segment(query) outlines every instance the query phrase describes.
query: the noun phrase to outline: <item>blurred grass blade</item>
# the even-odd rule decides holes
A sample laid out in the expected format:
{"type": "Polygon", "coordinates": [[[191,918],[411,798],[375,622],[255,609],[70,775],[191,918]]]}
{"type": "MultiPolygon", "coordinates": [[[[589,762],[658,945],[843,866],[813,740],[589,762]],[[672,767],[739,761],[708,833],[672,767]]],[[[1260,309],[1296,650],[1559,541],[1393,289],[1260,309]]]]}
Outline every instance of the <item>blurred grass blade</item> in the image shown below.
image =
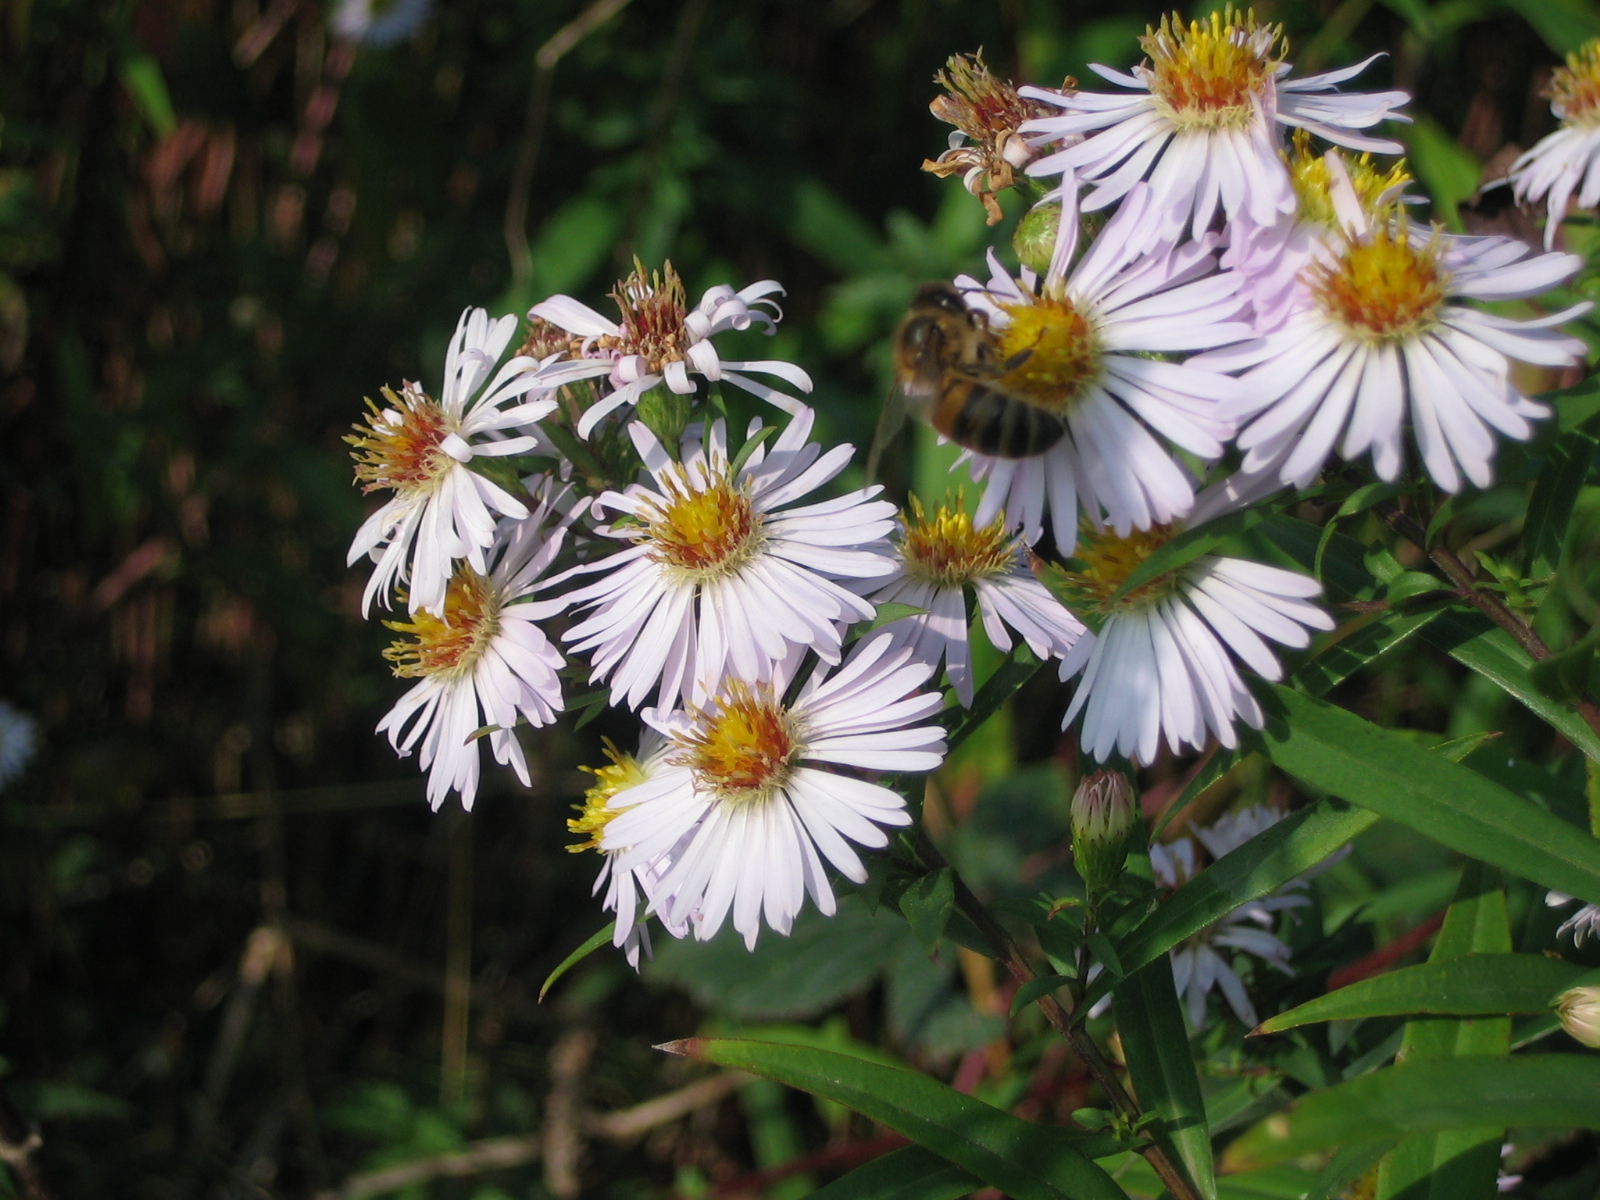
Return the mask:
{"type": "MultiPolygon", "coordinates": [[[[1272,892],[1319,863],[1378,820],[1375,814],[1337,801],[1323,800],[1278,822],[1212,864],[1176,892],[1119,943],[1119,955],[1127,972],[1140,970],[1179,943],[1241,905],[1272,892]]],[[[1103,977],[1090,988],[1084,1003],[1091,1003],[1108,990],[1111,981],[1103,977]]]]}
{"type": "Polygon", "coordinates": [[[138,110],[158,138],[165,138],[177,129],[177,118],[161,68],[155,59],[147,54],[135,52],[127,55],[120,61],[118,75],[138,110]]]}
{"type": "Polygon", "coordinates": [[[547,977],[542,985],[538,994],[538,1000],[542,1001],[551,988],[561,977],[595,950],[611,941],[615,931],[615,921],[613,920],[600,929],[566,957],[547,977]]]}
{"type": "Polygon", "coordinates": [[[1502,0],[1506,7],[1524,18],[1552,50],[1562,57],[1577,50],[1585,41],[1600,35],[1600,15],[1589,0],[1502,0]]]}
{"type": "Polygon", "coordinates": [[[1224,1170],[1260,1166],[1355,1143],[1383,1141],[1404,1134],[1480,1128],[1488,1112],[1508,1126],[1600,1129],[1600,1057],[1574,1054],[1549,1054],[1527,1057],[1483,1055],[1421,1060],[1376,1071],[1306,1097],[1286,1113],[1275,1114],[1243,1135],[1227,1149],[1223,1159],[1224,1170]]]}
{"type": "Polygon", "coordinates": [[[1380,1161],[1392,1148],[1393,1141],[1365,1142],[1337,1150],[1324,1166],[1312,1188],[1301,1200],[1341,1200],[1345,1197],[1360,1193],[1352,1185],[1377,1167],[1380,1161]]]}
{"type": "Polygon", "coordinates": [[[662,1045],[660,1049],[764,1076],[806,1092],[836,1101],[911,1139],[1016,1200],[1126,1200],[1126,1195],[1091,1158],[1115,1152],[1116,1142],[1111,1137],[1031,1124],[914,1071],[897,1069],[834,1052],[792,1045],[732,1039],[694,1038],[662,1045]]]}
{"type": "Polygon", "coordinates": [[[890,1152],[861,1166],[822,1188],[809,1193],[806,1200],[952,1200],[982,1189],[982,1181],[925,1149],[912,1145],[890,1152]]]}
{"type": "Polygon", "coordinates": [[[1408,1015],[1477,1016],[1546,1013],[1555,995],[1589,972],[1584,967],[1540,955],[1520,954],[1475,955],[1403,968],[1347,986],[1272,1017],[1260,1025],[1254,1033],[1269,1034],[1319,1022],[1408,1015]]]}
{"type": "Polygon", "coordinates": [[[1272,687],[1280,713],[1259,736],[1262,751],[1280,767],[1305,782],[1402,823],[1456,851],[1593,903],[1600,902],[1600,841],[1475,772],[1344,710],[1281,686],[1272,687]]]}
{"type": "Polygon", "coordinates": [[[1209,1200],[1216,1200],[1217,1191],[1207,1118],[1186,1025],[1179,1003],[1169,956],[1161,956],[1114,987],[1114,1011],[1129,1074],[1144,1111],[1156,1113],[1162,1120],[1157,1136],[1168,1141],[1201,1195],[1209,1200]]]}
{"type": "Polygon", "coordinates": [[[1239,763],[1245,752],[1237,748],[1229,749],[1218,745],[1185,786],[1180,794],[1166,809],[1150,836],[1152,842],[1160,838],[1161,834],[1174,818],[1239,763]]]}

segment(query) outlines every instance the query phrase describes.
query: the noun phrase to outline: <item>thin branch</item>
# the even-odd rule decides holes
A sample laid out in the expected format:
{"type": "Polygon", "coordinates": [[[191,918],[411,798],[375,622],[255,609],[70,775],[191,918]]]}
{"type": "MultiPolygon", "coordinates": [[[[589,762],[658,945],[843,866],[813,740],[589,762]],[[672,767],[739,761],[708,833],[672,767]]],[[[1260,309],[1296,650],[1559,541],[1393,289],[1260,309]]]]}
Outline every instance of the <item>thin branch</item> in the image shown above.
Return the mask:
{"type": "Polygon", "coordinates": [[[597,0],[542,45],[535,55],[535,69],[530,85],[523,132],[514,164],[504,220],[504,233],[515,285],[525,285],[532,275],[527,232],[527,216],[533,176],[547,122],[555,68],[561,58],[601,25],[626,7],[630,0],[597,0]]]}
{"type": "MultiPolygon", "coordinates": [[[[1048,1022],[1065,1039],[1100,1086],[1115,1110],[1132,1121],[1140,1115],[1139,1106],[1124,1088],[1113,1067],[1088,1032],[1072,1023],[1071,1014],[1049,993],[1036,1002],[1048,1022]]],[[[1014,941],[960,877],[952,870],[956,906],[968,917],[1020,985],[1036,978],[1036,974],[1014,941]]],[[[1198,1194],[1180,1167],[1158,1146],[1152,1143],[1140,1150],[1175,1200],[1199,1200],[1198,1194]]],[[[919,828],[919,852],[930,869],[950,866],[940,852],[919,828]]]]}
{"type": "MultiPolygon", "coordinates": [[[[421,1159],[351,1176],[338,1188],[318,1194],[317,1200],[356,1200],[443,1178],[464,1178],[491,1171],[523,1166],[538,1160],[544,1152],[545,1134],[535,1133],[487,1139],[470,1144],[465,1150],[421,1159]]],[[[586,1118],[581,1125],[587,1135],[622,1144],[700,1109],[718,1103],[751,1078],[740,1071],[726,1071],[696,1081],[680,1089],[627,1108],[586,1118]]]]}

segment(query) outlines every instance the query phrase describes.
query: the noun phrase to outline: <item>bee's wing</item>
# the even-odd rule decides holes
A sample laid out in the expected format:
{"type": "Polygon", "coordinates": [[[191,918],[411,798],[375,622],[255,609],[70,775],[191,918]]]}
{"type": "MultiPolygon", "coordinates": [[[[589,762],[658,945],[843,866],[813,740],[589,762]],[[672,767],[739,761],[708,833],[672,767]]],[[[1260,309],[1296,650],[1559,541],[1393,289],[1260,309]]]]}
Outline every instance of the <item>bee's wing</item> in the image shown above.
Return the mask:
{"type": "Polygon", "coordinates": [[[884,401],[865,465],[865,482],[868,487],[877,481],[878,468],[884,452],[900,433],[906,421],[907,412],[905,391],[901,383],[897,381],[891,384],[884,401]]]}

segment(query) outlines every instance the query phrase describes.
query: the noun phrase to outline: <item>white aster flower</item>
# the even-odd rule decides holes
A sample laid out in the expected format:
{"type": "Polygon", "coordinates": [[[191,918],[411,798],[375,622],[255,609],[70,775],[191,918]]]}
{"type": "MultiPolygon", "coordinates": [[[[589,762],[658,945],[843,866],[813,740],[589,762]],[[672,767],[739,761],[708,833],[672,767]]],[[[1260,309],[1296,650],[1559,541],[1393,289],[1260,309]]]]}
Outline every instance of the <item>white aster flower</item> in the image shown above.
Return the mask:
{"type": "Polygon", "coordinates": [[[535,623],[565,610],[565,600],[539,601],[528,599],[543,586],[541,577],[561,548],[566,532],[565,524],[546,525],[555,510],[545,485],[540,503],[526,520],[506,523],[496,548],[498,556],[487,576],[462,563],[451,577],[439,615],[422,611],[410,622],[385,622],[391,629],[410,636],[385,651],[397,675],[419,679],[377,726],[403,757],[420,745],[420,765],[429,772],[428,799],[436,811],[452,789],[459,793],[464,809],[471,810],[480,779],[480,750],[474,734],[485,726],[495,727],[486,735],[497,762],[511,765],[525,786],[530,783],[526,759],[513,730],[521,719],[536,727],[551,723],[561,708],[560,654],[535,623]]]}
{"type": "Polygon", "coordinates": [[[1347,207],[1370,213],[1412,201],[1404,193],[1411,178],[1403,160],[1380,172],[1368,154],[1348,156],[1335,149],[1321,154],[1313,153],[1305,130],[1296,130],[1288,166],[1296,203],[1294,212],[1266,228],[1238,222],[1228,230],[1229,246],[1220,259],[1224,267],[1238,270],[1245,278],[1257,332],[1264,335],[1280,327],[1294,309],[1301,293],[1301,276],[1319,255],[1333,258],[1336,246],[1342,245],[1344,225],[1339,215],[1347,207]]]}
{"type": "MultiPolygon", "coordinates": [[[[1592,937],[1600,941],[1600,905],[1584,904],[1559,926],[1556,932],[1558,938],[1570,936],[1575,947],[1581,948],[1585,940],[1592,937]]],[[[1552,890],[1547,892],[1544,903],[1551,908],[1561,907],[1575,902],[1575,898],[1558,891],[1552,890]]]]}
{"type": "Polygon", "coordinates": [[[996,362],[1017,364],[998,377],[997,386],[1056,416],[1062,436],[1042,454],[1016,460],[973,453],[968,471],[987,484],[974,519],[985,525],[1002,511],[1031,544],[1039,538],[1047,512],[1062,550],[1069,553],[1080,500],[1087,513],[1123,532],[1173,520],[1187,513],[1195,498],[1191,478],[1175,463],[1162,438],[1206,460],[1218,458],[1234,429],[1218,416],[1219,403],[1234,396],[1235,381],[1218,372],[1150,357],[1220,347],[1250,336],[1237,274],[1216,273],[1210,238],[1147,254],[1141,231],[1154,216],[1149,188],[1137,186],[1068,275],[1078,230],[1075,208],[1066,203],[1049,269],[1042,281],[1028,268],[1014,281],[990,254],[991,278],[987,286],[965,276],[957,280],[972,308],[983,314],[997,343],[996,362]]]}
{"type": "Polygon", "coordinates": [[[1546,90],[1554,114],[1561,119],[1561,126],[1515,160],[1509,174],[1516,200],[1521,204],[1547,199],[1545,248],[1550,250],[1569,203],[1575,196],[1579,207],[1592,209],[1600,204],[1600,39],[1592,39],[1568,57],[1566,67],[1557,67],[1546,90]]]}
{"type": "Polygon", "coordinates": [[[659,274],[647,276],[637,260],[634,272],[611,293],[620,310],[620,325],[567,295],[556,295],[534,306],[528,315],[574,335],[567,360],[554,364],[547,377],[556,385],[605,376],[611,388],[583,413],[576,430],[587,438],[605,415],[635,402],[663,381],[674,394],[689,395],[697,389],[691,373],[713,382],[724,380],[791,413],[800,408],[800,402],[742,373],[753,372],[775,376],[809,394],[812,384],[807,373],[795,365],[778,360],[724,361],[711,340],[717,333],[763,325],[770,334],[781,314],[772,296],[784,294],[776,280],[761,281],[736,292],[725,284],[709,289],[693,309],[688,309],[685,288],[669,261],[659,274]]]}
{"type": "Polygon", "coordinates": [[[1165,236],[1176,237],[1187,223],[1197,237],[1209,227],[1219,208],[1226,219],[1268,227],[1294,208],[1293,193],[1281,155],[1281,126],[1305,129],[1335,143],[1360,150],[1399,153],[1399,143],[1358,133],[1387,119],[1409,120],[1393,110],[1410,98],[1402,91],[1339,94],[1335,86],[1361,73],[1371,62],[1291,81],[1279,25],[1258,26],[1253,15],[1229,7],[1185,28],[1174,13],[1140,39],[1148,60],[1130,75],[1095,64],[1091,69],[1130,93],[1066,92],[1022,88],[1020,94],[1065,108],[1067,115],[1026,122],[1022,133],[1085,138],[1030,165],[1031,175],[1074,174],[1097,185],[1083,203],[1088,211],[1119,202],[1139,180],[1149,180],[1165,236]]]}
{"type": "Polygon", "coordinates": [[[35,718],[0,698],[0,789],[21,776],[36,753],[38,737],[38,725],[35,718]]]}
{"type": "Polygon", "coordinates": [[[1277,459],[1281,481],[1302,488],[1313,480],[1335,448],[1346,459],[1370,452],[1379,478],[1393,481],[1401,470],[1403,425],[1409,418],[1423,463],[1438,486],[1454,493],[1465,478],[1481,488],[1490,485],[1496,444],[1492,429],[1519,440],[1531,437],[1530,419],[1549,415],[1549,409],[1524,397],[1511,380],[1512,360],[1560,368],[1583,358],[1584,343],[1553,328],[1592,307],[1586,303],[1537,319],[1518,320],[1468,307],[1452,300],[1500,301],[1535,296],[1573,274],[1583,263],[1576,255],[1543,254],[1527,259],[1528,247],[1511,239],[1414,232],[1392,208],[1369,215],[1342,178],[1330,186],[1342,227],[1340,238],[1314,246],[1310,264],[1298,274],[1292,311],[1280,328],[1252,342],[1201,356],[1203,365],[1242,372],[1236,398],[1223,412],[1244,426],[1238,438],[1247,473],[1277,459]]]}
{"type": "MultiPolygon", "coordinates": [[[[1292,977],[1291,949],[1271,932],[1281,911],[1310,904],[1309,898],[1297,893],[1306,885],[1302,876],[1271,895],[1247,903],[1192,936],[1171,951],[1176,990],[1185,1003],[1185,1011],[1191,1028],[1204,1028],[1208,993],[1216,987],[1240,1021],[1253,1029],[1260,1021],[1237,972],[1220,951],[1241,951],[1292,977]]],[[[1193,833],[1215,861],[1283,818],[1283,814],[1259,805],[1224,817],[1209,827],[1195,827],[1193,833]]],[[[1159,887],[1173,892],[1199,873],[1195,840],[1186,835],[1169,844],[1155,844],[1150,849],[1151,867],[1159,887]]]]}
{"type": "Polygon", "coordinates": [[[1181,531],[1176,525],[1125,535],[1085,528],[1078,546],[1074,568],[1061,571],[1059,591],[1067,606],[1099,628],[1081,637],[1059,667],[1062,680],[1083,675],[1063,722],[1064,729],[1082,711],[1081,745],[1097,760],[1106,761],[1113,752],[1149,764],[1163,739],[1175,753],[1185,745],[1200,749],[1211,735],[1229,749],[1237,745],[1236,718],[1258,729],[1265,717],[1240,673],[1235,658],[1269,681],[1282,678],[1282,668],[1268,641],[1296,648],[1308,645],[1311,630],[1333,628],[1332,618],[1311,601],[1321,590],[1316,581],[1304,575],[1236,558],[1207,554],[1118,594],[1140,565],[1181,531]]]}
{"type": "Polygon", "coordinates": [[[877,604],[900,603],[924,610],[882,626],[898,643],[910,646],[918,659],[937,668],[941,661],[962,705],[970,707],[974,698],[966,593],[972,590],[989,642],[1002,652],[1011,650],[1014,629],[1039,659],[1064,657],[1084,630],[1083,625],[1039,581],[1030,569],[1026,545],[1005,529],[1003,516],[986,526],[977,526],[961,507],[944,506],[928,518],[914,497],[911,512],[902,517],[898,547],[900,562],[897,572],[869,597],[877,604]]]}
{"type": "MultiPolygon", "coordinates": [[[[616,914],[612,944],[623,950],[629,964],[638,970],[641,951],[648,957],[653,952],[644,912],[652,897],[665,899],[658,886],[682,845],[624,870],[616,868],[617,849],[603,849],[600,840],[606,826],[619,812],[608,803],[615,794],[652,780],[666,764],[673,745],[658,731],[648,728],[643,732],[637,756],[621,752],[607,738],[604,748],[610,764],[597,768],[580,767],[594,775],[597,783],[586,791],[583,804],[574,806],[581,815],[567,822],[569,831],[587,838],[566,848],[573,853],[589,849],[601,850],[603,864],[593,887],[594,894],[606,889],[602,909],[616,914]]],[[[689,930],[686,921],[666,927],[673,938],[683,938],[689,930]]]]}
{"type": "Polygon", "coordinates": [[[447,353],[443,387],[439,399],[428,396],[417,383],[406,383],[400,393],[383,389],[389,407],[380,408],[369,400],[370,415],[346,441],[355,447],[356,475],[366,491],[388,488],[396,494],[362,524],[349,549],[349,565],[369,554],[378,563],[363,595],[363,612],[398,583],[408,584],[410,613],[440,612],[456,560],[464,558],[479,575],[487,570],[484,554],[496,537],[496,513],[517,519],[528,518],[528,508],[508,491],[469,467],[475,457],[526,454],[540,444],[536,435],[505,436],[541,419],[555,409],[555,401],[542,395],[505,408],[534,390],[547,391],[534,360],[516,355],[489,379],[518,325],[512,315],[491,322],[483,309],[469,308],[463,313],[447,353]]]}
{"type": "Polygon", "coordinates": [[[853,882],[865,882],[867,872],[851,843],[874,850],[888,844],[883,827],[911,824],[903,796],[845,771],[929,772],[941,763],[945,750],[942,727],[925,722],[943,706],[939,693],[917,693],[933,670],[881,632],[860,645],[836,671],[815,671],[792,704],[782,700],[788,679],[752,684],[729,678],[706,706],[653,719],[674,741],[668,764],[653,779],[614,795],[610,806],[621,811],[605,826],[600,846],[617,852],[615,869],[623,871],[670,853],[673,865],[659,881],[652,906],[670,925],[689,920],[699,940],[710,939],[728,917],[753,949],[762,923],[786,936],[808,893],[819,910],[830,916],[836,907],[824,860],[853,882]]]}
{"type": "Polygon", "coordinates": [[[890,574],[895,564],[886,536],[893,529],[894,505],[875,499],[879,486],[795,508],[794,503],[833,479],[847,466],[854,448],[844,444],[825,453],[808,439],[815,415],[804,407],[769,445],[759,446],[735,472],[729,460],[723,422],[713,422],[705,445],[691,432],[676,463],[641,422],[628,427],[653,483],[603,494],[596,504],[631,519],[600,531],[632,545],[585,568],[606,574],[565,597],[571,606],[594,609],[563,635],[576,652],[592,654],[592,680],[610,680],[612,703],[638,707],[655,687],[661,708],[699,701],[728,671],[751,683],[770,678],[775,664],[809,647],[826,661],[838,661],[843,626],[873,617],[874,607],[856,593],[862,582],[890,574]]]}

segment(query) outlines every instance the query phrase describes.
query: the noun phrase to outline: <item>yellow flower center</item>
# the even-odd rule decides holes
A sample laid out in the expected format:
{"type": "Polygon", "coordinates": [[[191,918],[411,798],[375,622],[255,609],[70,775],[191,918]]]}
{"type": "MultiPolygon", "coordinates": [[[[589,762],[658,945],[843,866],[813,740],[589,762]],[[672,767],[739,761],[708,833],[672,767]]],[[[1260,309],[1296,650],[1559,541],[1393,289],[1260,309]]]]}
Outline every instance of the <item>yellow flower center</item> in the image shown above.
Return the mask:
{"type": "Polygon", "coordinates": [[[440,446],[454,430],[453,423],[442,407],[414,384],[406,383],[398,394],[386,386],[381,393],[392,407],[381,410],[369,397],[366,402],[370,410],[364,423],[354,424],[355,435],[343,438],[352,448],[356,477],[366,493],[386,487],[410,495],[431,491],[456,463],[440,446]]]}
{"type": "Polygon", "coordinates": [[[998,335],[998,356],[1001,362],[1018,364],[1000,378],[1005,389],[1023,394],[1043,408],[1060,415],[1080,398],[1086,386],[1100,376],[1101,360],[1099,338],[1092,322],[1067,298],[1040,297],[1026,302],[1001,304],[1011,321],[998,335]]]}
{"type": "Polygon", "coordinates": [[[642,540],[650,545],[650,557],[675,569],[684,581],[701,582],[734,572],[752,556],[762,539],[762,519],[753,509],[749,495],[724,472],[694,476],[678,465],[665,477],[663,500],[648,502],[641,512],[648,529],[642,540]]]}
{"type": "MultiPolygon", "coordinates": [[[[1317,223],[1329,228],[1338,228],[1338,221],[1331,198],[1331,176],[1326,156],[1312,151],[1309,134],[1304,130],[1295,130],[1293,136],[1294,153],[1289,159],[1290,176],[1296,197],[1300,219],[1317,223]]],[[[1373,164],[1371,155],[1364,153],[1359,158],[1343,155],[1342,160],[1358,200],[1369,214],[1377,211],[1381,198],[1388,192],[1409,182],[1412,178],[1403,159],[1385,172],[1380,172],[1373,164]]]]}
{"type": "Polygon", "coordinates": [[[1352,334],[1366,341],[1382,341],[1406,338],[1433,326],[1447,295],[1448,274],[1441,268],[1437,238],[1421,248],[1413,245],[1403,221],[1396,224],[1380,212],[1375,232],[1365,239],[1350,243],[1333,264],[1315,264],[1308,270],[1312,290],[1323,311],[1352,334]]]}
{"type": "Polygon", "coordinates": [[[450,682],[470,674],[500,629],[500,599],[489,580],[466,565],[458,565],[448,586],[442,618],[426,611],[416,614],[411,622],[385,621],[387,628],[412,637],[413,641],[395,641],[383,654],[394,665],[393,673],[401,677],[439,676],[450,682]]]}
{"type": "Polygon", "coordinates": [[[969,514],[962,510],[959,499],[953,509],[947,502],[931,517],[926,516],[918,499],[912,496],[910,513],[902,515],[901,553],[907,571],[913,578],[946,587],[963,585],[1002,573],[1014,559],[1018,540],[1006,531],[1003,515],[984,527],[976,527],[969,514]]]}
{"type": "Polygon", "coordinates": [[[1113,604],[1112,599],[1135,570],[1156,551],[1170,542],[1177,532],[1171,525],[1158,525],[1148,530],[1135,530],[1123,538],[1110,529],[1097,530],[1086,524],[1081,530],[1078,546],[1074,553],[1077,569],[1058,568],[1056,582],[1067,606],[1081,613],[1086,611],[1109,617],[1114,610],[1145,608],[1159,602],[1175,590],[1180,578],[1176,571],[1162,574],[1135,587],[1113,604]]]}
{"type": "Polygon", "coordinates": [[[662,271],[647,276],[641,262],[635,257],[633,272],[619,283],[611,295],[619,307],[622,335],[598,337],[596,344],[603,349],[614,349],[625,355],[638,355],[646,359],[650,373],[659,373],[668,362],[684,360],[691,340],[686,326],[687,303],[684,285],[670,262],[664,263],[662,271]]]}
{"type": "Polygon", "coordinates": [[[677,761],[692,769],[700,786],[713,792],[721,800],[737,803],[764,801],[786,782],[802,748],[795,723],[767,685],[750,685],[738,680],[730,682],[726,694],[698,714],[694,731],[678,739],[682,749],[677,761]]]}
{"type": "Polygon", "coordinates": [[[1159,28],[1149,28],[1140,41],[1151,65],[1141,70],[1166,115],[1181,130],[1239,128],[1253,120],[1255,99],[1263,92],[1288,50],[1279,26],[1259,26],[1252,10],[1241,15],[1230,4],[1222,12],[1185,26],[1176,12],[1162,19],[1159,28]]]}
{"type": "Polygon", "coordinates": [[[617,749],[609,739],[605,739],[603,749],[611,763],[597,768],[582,766],[578,768],[595,776],[596,783],[585,791],[583,804],[571,806],[580,816],[567,820],[567,827],[570,833],[584,836],[586,840],[568,845],[566,849],[574,854],[588,849],[599,849],[604,828],[618,812],[608,807],[610,799],[618,793],[646,781],[645,773],[634,757],[617,749]]]}
{"type": "Polygon", "coordinates": [[[1569,125],[1587,127],[1600,125],[1600,39],[1593,39],[1568,56],[1566,66],[1555,69],[1546,90],[1554,112],[1569,125]]]}

